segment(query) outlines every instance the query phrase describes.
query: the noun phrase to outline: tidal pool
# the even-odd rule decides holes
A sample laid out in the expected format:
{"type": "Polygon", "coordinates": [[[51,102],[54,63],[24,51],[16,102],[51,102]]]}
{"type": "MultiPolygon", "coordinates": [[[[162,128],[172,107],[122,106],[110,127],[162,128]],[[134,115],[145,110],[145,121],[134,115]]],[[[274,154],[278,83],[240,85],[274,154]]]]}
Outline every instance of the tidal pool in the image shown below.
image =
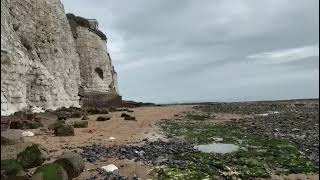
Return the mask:
{"type": "Polygon", "coordinates": [[[209,153],[218,153],[222,154],[234,152],[239,150],[239,146],[238,146],[234,144],[215,143],[210,144],[202,145],[195,146],[196,149],[202,152],[209,153]]]}

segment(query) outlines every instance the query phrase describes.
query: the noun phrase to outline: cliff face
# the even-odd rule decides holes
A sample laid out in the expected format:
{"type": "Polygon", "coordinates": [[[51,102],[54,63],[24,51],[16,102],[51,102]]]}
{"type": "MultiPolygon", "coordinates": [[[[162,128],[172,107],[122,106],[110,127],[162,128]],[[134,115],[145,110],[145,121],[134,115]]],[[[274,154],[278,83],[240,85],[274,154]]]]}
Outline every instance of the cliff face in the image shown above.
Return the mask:
{"type": "Polygon", "coordinates": [[[116,78],[116,74],[113,69],[106,47],[106,38],[104,34],[97,30],[92,32],[88,27],[80,26],[76,26],[76,29],[72,29],[66,16],[62,5],[59,0],[1,0],[1,115],[7,115],[20,110],[29,109],[33,106],[45,109],[55,109],[61,107],[79,106],[79,91],[92,92],[99,92],[104,93],[106,97],[110,94],[117,95],[116,78]]]}

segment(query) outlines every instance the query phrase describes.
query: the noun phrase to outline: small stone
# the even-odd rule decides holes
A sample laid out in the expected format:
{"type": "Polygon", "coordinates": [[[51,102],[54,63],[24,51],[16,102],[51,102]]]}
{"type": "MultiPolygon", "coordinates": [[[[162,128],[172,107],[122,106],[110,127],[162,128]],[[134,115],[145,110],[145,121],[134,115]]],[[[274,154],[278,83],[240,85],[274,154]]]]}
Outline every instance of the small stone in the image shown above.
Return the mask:
{"type": "Polygon", "coordinates": [[[121,117],[129,117],[131,116],[125,113],[123,113],[122,112],[121,117]]]}
{"type": "Polygon", "coordinates": [[[110,164],[106,166],[103,166],[100,168],[106,172],[112,172],[116,170],[118,170],[118,166],[117,168],[114,164],[110,164]]]}
{"type": "Polygon", "coordinates": [[[23,131],[22,134],[23,137],[33,137],[34,135],[34,133],[30,131],[23,131]]]}
{"type": "Polygon", "coordinates": [[[113,137],[109,137],[109,140],[115,140],[117,138],[113,137]]]}

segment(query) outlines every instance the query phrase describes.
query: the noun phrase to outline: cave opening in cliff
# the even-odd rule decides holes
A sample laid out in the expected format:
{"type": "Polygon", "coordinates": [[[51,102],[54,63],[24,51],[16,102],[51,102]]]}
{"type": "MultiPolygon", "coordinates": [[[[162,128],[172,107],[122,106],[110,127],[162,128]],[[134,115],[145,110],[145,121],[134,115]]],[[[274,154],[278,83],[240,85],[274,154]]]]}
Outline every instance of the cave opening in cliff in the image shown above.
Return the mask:
{"type": "Polygon", "coordinates": [[[96,69],[95,67],[95,71],[102,80],[103,78],[103,70],[101,68],[97,67],[96,69]]]}

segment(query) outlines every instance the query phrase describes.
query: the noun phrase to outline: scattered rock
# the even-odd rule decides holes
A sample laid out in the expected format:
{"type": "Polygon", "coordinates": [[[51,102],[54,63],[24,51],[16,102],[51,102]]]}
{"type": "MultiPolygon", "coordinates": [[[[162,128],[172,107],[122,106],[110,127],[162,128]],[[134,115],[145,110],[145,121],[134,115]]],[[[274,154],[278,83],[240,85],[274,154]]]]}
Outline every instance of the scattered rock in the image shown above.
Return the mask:
{"type": "MultiPolygon", "coordinates": [[[[116,145],[108,147],[101,145],[95,144],[88,146],[78,147],[83,150],[80,154],[89,161],[94,162],[99,159],[104,158],[110,158],[127,159],[132,160],[141,161],[147,164],[151,163],[152,164],[156,164],[159,156],[169,157],[174,154],[184,154],[197,152],[197,150],[193,148],[193,145],[185,142],[172,141],[168,142],[160,141],[146,141],[143,145],[139,144],[135,145],[116,145]]],[[[167,164],[171,164],[182,165],[184,162],[176,160],[172,160],[171,158],[166,158],[168,159],[164,161],[159,165],[167,164]]]]}
{"type": "Polygon", "coordinates": [[[75,121],[74,124],[74,128],[87,128],[88,126],[88,121],[83,121],[85,120],[81,121],[75,121]]]}
{"type": "Polygon", "coordinates": [[[23,151],[17,155],[17,161],[21,164],[24,169],[27,169],[39,166],[40,165],[46,160],[48,155],[46,153],[39,145],[35,144],[32,144],[34,145],[28,147],[23,151]]]}
{"type": "Polygon", "coordinates": [[[83,172],[85,166],[84,161],[83,161],[81,156],[78,154],[71,152],[66,152],[62,154],[62,155],[59,159],[55,161],[55,163],[60,164],[66,171],[68,175],[69,179],[71,179],[79,176],[81,172],[83,172]]]}
{"type": "Polygon", "coordinates": [[[100,116],[95,120],[98,121],[105,121],[110,120],[110,117],[106,116],[100,116]]]}
{"type": "Polygon", "coordinates": [[[57,127],[54,130],[54,134],[57,136],[74,136],[75,134],[73,126],[67,125],[61,125],[57,127]]]}
{"type": "Polygon", "coordinates": [[[103,166],[100,168],[106,172],[112,172],[116,170],[118,170],[118,166],[117,168],[114,164],[110,164],[106,166],[103,166]]]}
{"type": "Polygon", "coordinates": [[[64,168],[60,165],[55,163],[51,163],[49,164],[45,164],[38,168],[36,170],[33,176],[32,175],[32,180],[68,180],[68,175],[64,168]]]}

